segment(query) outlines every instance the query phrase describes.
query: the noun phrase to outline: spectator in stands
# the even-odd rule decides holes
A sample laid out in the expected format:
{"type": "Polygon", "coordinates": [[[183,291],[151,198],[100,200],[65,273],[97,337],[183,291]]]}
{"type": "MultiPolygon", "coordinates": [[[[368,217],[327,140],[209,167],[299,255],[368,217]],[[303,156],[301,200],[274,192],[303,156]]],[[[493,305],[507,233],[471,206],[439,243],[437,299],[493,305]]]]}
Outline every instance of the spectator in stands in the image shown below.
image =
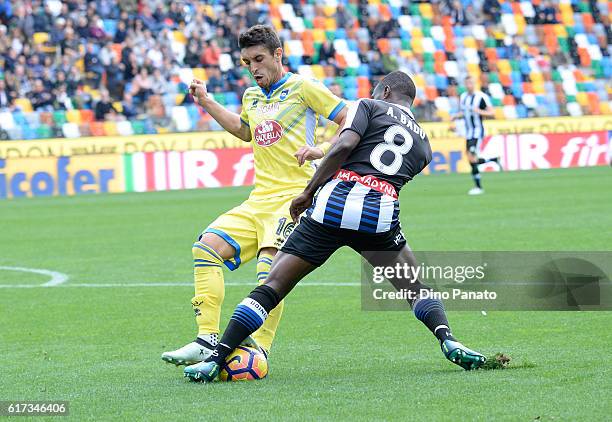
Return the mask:
{"type": "Polygon", "coordinates": [[[322,64],[326,64],[330,63],[330,60],[333,60],[335,56],[335,49],[333,45],[330,41],[326,39],[321,45],[319,49],[319,62],[322,64]]]}
{"type": "Polygon", "coordinates": [[[170,91],[169,82],[162,74],[161,69],[157,68],[153,70],[152,79],[152,84],[151,89],[153,94],[160,95],[164,95],[170,91]]]}
{"type": "Polygon", "coordinates": [[[214,39],[204,45],[203,52],[201,58],[201,63],[207,66],[218,66],[221,50],[218,46],[215,39],[214,39]]]}
{"type": "Polygon", "coordinates": [[[47,2],[45,2],[44,5],[40,5],[37,11],[34,16],[34,32],[49,32],[51,29],[51,24],[53,17],[49,9],[49,6],[47,2]]]}
{"type": "Polygon", "coordinates": [[[556,11],[552,4],[550,0],[544,0],[540,6],[535,6],[536,10],[536,23],[545,24],[552,24],[557,23],[556,15],[556,11]]]}
{"type": "Polygon", "coordinates": [[[94,112],[95,114],[95,118],[97,121],[112,120],[116,120],[117,111],[111,101],[108,91],[104,90],[100,92],[101,96],[100,100],[96,103],[94,112]]]}
{"type": "Polygon", "coordinates": [[[143,66],[138,73],[134,78],[132,84],[132,94],[139,99],[141,103],[145,102],[152,93],[153,81],[146,66],[143,66]]]}
{"type": "Polygon", "coordinates": [[[220,71],[218,67],[209,67],[207,70],[208,79],[207,86],[209,92],[217,93],[223,91],[225,86],[220,71]]]}
{"type": "Polygon", "coordinates": [[[397,56],[399,56],[399,52],[395,50],[391,52],[382,55],[383,73],[386,74],[390,73],[398,69],[398,63],[397,56]]]}
{"type": "Polygon", "coordinates": [[[102,66],[107,67],[111,64],[111,60],[115,55],[112,47],[112,43],[108,42],[106,42],[99,52],[99,59],[102,66]]]}
{"type": "Polygon", "coordinates": [[[111,98],[121,98],[123,93],[124,87],[124,74],[123,70],[124,66],[118,59],[115,55],[112,55],[110,64],[105,67],[107,85],[111,98]]]}
{"type": "Polygon", "coordinates": [[[4,79],[0,79],[0,111],[4,111],[11,108],[13,104],[13,99],[6,85],[6,83],[4,79]]]}
{"type": "Polygon", "coordinates": [[[499,23],[501,16],[501,8],[500,4],[498,0],[484,0],[483,4],[482,11],[485,17],[484,24],[486,25],[489,23],[499,23]]]}
{"type": "Polygon", "coordinates": [[[352,14],[347,11],[343,3],[339,3],[336,10],[334,17],[336,21],[338,28],[342,28],[347,29],[352,27],[354,22],[354,18],[352,14]]]}
{"type": "Polygon", "coordinates": [[[34,90],[31,96],[30,101],[34,110],[39,111],[52,111],[55,99],[51,92],[47,91],[44,86],[42,79],[37,79],[34,84],[34,90]]]}
{"type": "Polygon", "coordinates": [[[66,22],[64,18],[60,17],[55,20],[53,27],[50,31],[49,40],[52,45],[62,45],[66,37],[65,30],[66,26],[66,22]]]}
{"type": "Polygon", "coordinates": [[[384,69],[384,65],[379,52],[377,51],[372,51],[369,62],[370,72],[372,76],[381,76],[386,74],[384,69]]]}
{"type": "Polygon", "coordinates": [[[184,59],[184,63],[189,67],[194,68],[199,67],[202,63],[200,59],[201,55],[200,47],[199,47],[198,43],[195,39],[191,39],[188,44],[185,55],[184,59]]]}
{"type": "Polygon", "coordinates": [[[462,26],[471,25],[475,23],[476,19],[473,12],[473,8],[468,8],[463,6],[460,0],[453,0],[451,4],[451,12],[450,14],[453,24],[462,25],[462,26]]]}
{"type": "Polygon", "coordinates": [[[129,92],[125,92],[123,97],[122,106],[122,113],[128,121],[129,120],[133,119],[139,114],[135,105],[133,101],[133,97],[129,92]]]}
{"type": "Polygon", "coordinates": [[[127,36],[128,33],[127,28],[125,21],[121,20],[117,22],[117,29],[114,36],[113,41],[115,43],[122,43],[126,40],[127,36]]]}
{"type": "Polygon", "coordinates": [[[71,110],[74,108],[71,100],[67,92],[67,88],[66,84],[60,84],[55,90],[55,100],[53,106],[54,109],[61,110],[71,110]]]}
{"type": "Polygon", "coordinates": [[[86,53],[84,57],[84,65],[85,71],[92,80],[96,88],[99,86],[102,75],[104,71],[104,68],[100,60],[100,56],[95,50],[94,44],[90,42],[87,45],[86,49],[86,53]]]}

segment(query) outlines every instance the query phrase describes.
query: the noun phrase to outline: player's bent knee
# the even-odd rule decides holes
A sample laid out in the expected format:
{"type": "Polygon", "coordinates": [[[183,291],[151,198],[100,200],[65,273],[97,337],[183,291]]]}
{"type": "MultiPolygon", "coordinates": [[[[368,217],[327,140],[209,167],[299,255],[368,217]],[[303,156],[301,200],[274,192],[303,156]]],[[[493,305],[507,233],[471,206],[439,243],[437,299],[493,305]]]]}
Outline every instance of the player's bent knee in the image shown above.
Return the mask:
{"type": "Polygon", "coordinates": [[[220,266],[224,264],[225,258],[213,247],[209,244],[205,243],[200,240],[194,243],[192,247],[192,253],[194,260],[194,267],[215,266],[220,266]]]}
{"type": "Polygon", "coordinates": [[[269,247],[264,247],[266,248],[261,248],[259,251],[259,255],[268,255],[274,257],[278,251],[278,249],[277,248],[269,247]]]}
{"type": "MultiPolygon", "coordinates": [[[[235,248],[226,241],[221,237],[214,233],[203,233],[199,238],[196,244],[201,243],[205,245],[213,251],[224,260],[229,259],[233,257],[235,253],[235,248]]],[[[195,244],[194,247],[195,250],[195,244]]]]}

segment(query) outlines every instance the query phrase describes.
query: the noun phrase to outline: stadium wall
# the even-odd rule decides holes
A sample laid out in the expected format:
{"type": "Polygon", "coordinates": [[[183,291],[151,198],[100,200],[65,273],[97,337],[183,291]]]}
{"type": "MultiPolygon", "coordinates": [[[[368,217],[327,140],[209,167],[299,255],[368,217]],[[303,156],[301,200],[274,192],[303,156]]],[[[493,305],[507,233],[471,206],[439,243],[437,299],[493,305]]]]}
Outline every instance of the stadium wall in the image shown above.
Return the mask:
{"type": "MultiPolygon", "coordinates": [[[[0,199],[23,197],[90,194],[112,192],[135,192],[214,187],[251,185],[254,181],[253,156],[249,146],[225,132],[207,132],[119,137],[104,137],[31,141],[9,141],[0,143],[0,199]]],[[[487,121],[487,133],[491,134],[483,140],[483,156],[501,156],[506,170],[528,170],[567,167],[605,165],[609,163],[612,146],[612,116],[591,116],[579,119],[569,118],[528,119],[512,121],[487,121]]],[[[422,124],[430,137],[433,151],[433,159],[425,174],[465,172],[469,171],[465,151],[465,141],[451,132],[447,123],[422,124]]],[[[485,164],[483,170],[494,168],[485,164]]]]}

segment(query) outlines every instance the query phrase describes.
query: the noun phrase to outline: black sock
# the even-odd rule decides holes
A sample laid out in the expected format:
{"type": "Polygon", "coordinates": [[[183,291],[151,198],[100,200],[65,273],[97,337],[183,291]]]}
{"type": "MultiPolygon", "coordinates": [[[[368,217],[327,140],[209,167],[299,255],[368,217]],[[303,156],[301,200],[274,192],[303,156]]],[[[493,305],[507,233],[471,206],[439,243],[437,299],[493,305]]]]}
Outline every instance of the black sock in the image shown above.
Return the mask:
{"type": "Polygon", "coordinates": [[[472,169],[471,173],[476,186],[476,187],[481,188],[481,183],[480,174],[477,163],[471,163],[471,167],[472,169]]]}
{"type": "Polygon", "coordinates": [[[262,285],[255,288],[246,299],[241,302],[236,308],[221,339],[212,354],[206,361],[213,361],[222,366],[226,358],[243,340],[256,331],[263,323],[267,317],[268,313],[276,307],[281,299],[275,290],[266,285],[262,285]]]}
{"type": "Polygon", "coordinates": [[[448,339],[455,340],[450,330],[449,325],[442,302],[437,299],[428,299],[418,299],[414,302],[413,311],[417,319],[424,323],[431,332],[442,342],[448,339]]]}
{"type": "Polygon", "coordinates": [[[487,162],[488,161],[482,158],[479,158],[477,164],[483,164],[487,162]]]}

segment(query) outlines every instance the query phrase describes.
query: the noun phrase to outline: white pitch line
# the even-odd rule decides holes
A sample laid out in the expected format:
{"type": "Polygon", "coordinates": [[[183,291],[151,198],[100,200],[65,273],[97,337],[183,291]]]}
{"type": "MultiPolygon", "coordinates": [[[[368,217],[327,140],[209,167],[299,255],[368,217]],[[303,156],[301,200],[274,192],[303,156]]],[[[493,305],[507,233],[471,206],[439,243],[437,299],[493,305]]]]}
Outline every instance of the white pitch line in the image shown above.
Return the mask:
{"type": "MultiPolygon", "coordinates": [[[[66,274],[59,272],[49,270],[28,268],[22,267],[0,266],[0,270],[27,272],[39,274],[46,275],[51,277],[51,279],[45,283],[41,285],[37,285],[34,287],[51,287],[58,286],[66,282],[70,278],[66,274]]],[[[15,285],[18,286],[23,286],[21,285],[15,285]]]]}
{"type": "MultiPolygon", "coordinates": [[[[193,287],[193,283],[173,283],[169,282],[165,283],[161,282],[162,283],[75,283],[51,286],[46,283],[42,285],[22,284],[4,285],[0,284],[0,289],[5,288],[12,288],[16,289],[23,288],[44,288],[51,287],[74,288],[110,288],[153,287],[193,287]]],[[[345,283],[335,282],[331,282],[327,283],[323,282],[303,282],[305,283],[300,283],[296,286],[313,287],[323,287],[327,286],[334,287],[353,287],[360,286],[360,283],[350,282],[345,283]]],[[[225,283],[225,287],[255,286],[256,282],[237,282],[235,283],[225,283]]]]}

